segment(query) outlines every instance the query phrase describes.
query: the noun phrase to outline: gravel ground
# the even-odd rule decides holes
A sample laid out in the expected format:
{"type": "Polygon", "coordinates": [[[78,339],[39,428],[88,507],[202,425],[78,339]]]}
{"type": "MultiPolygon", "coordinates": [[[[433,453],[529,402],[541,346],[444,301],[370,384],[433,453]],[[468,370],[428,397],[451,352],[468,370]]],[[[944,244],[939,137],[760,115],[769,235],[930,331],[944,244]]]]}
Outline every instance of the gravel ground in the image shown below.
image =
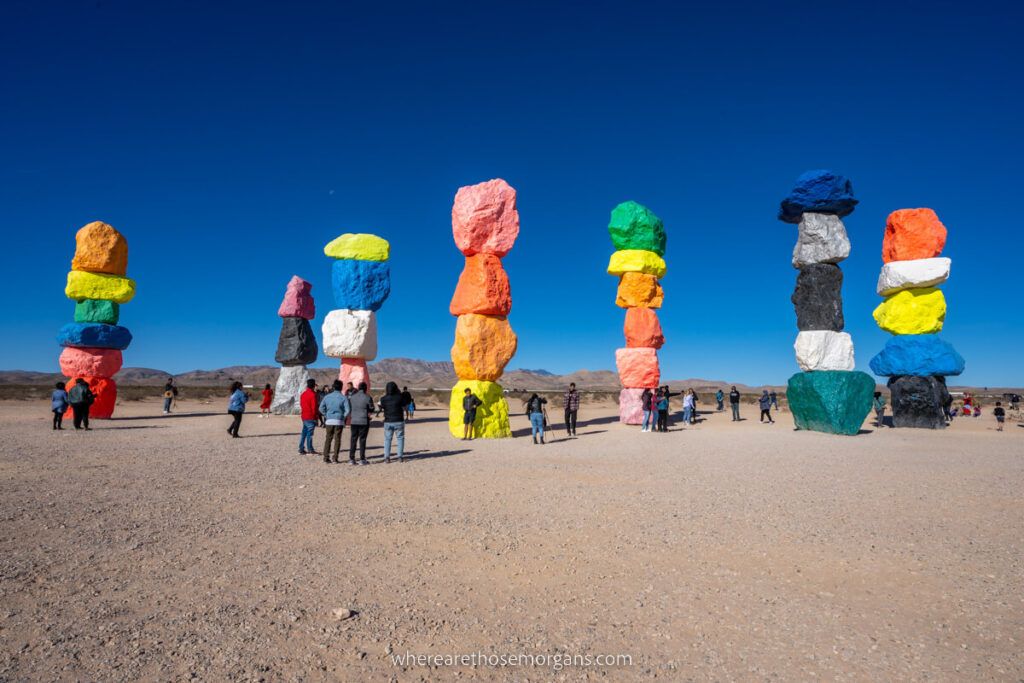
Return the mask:
{"type": "Polygon", "coordinates": [[[773,427],[714,414],[697,427],[650,435],[618,425],[610,407],[584,407],[578,439],[559,432],[543,447],[527,438],[467,443],[448,437],[442,410],[423,410],[408,428],[408,462],[384,465],[379,425],[370,435],[372,466],[324,465],[318,457],[296,455],[298,418],[245,416],[241,439],[228,439],[222,405],[183,404],[176,415],[160,417],[158,403],[130,403],[89,432],[51,432],[46,403],[0,402],[0,680],[520,680],[1021,680],[1024,676],[1024,503],[1024,428],[995,433],[991,417],[960,421],[947,431],[877,430],[854,438],[795,432],[786,414],[773,427]],[[603,666],[424,666],[393,663],[404,653],[631,657],[632,663],[603,666]]]}

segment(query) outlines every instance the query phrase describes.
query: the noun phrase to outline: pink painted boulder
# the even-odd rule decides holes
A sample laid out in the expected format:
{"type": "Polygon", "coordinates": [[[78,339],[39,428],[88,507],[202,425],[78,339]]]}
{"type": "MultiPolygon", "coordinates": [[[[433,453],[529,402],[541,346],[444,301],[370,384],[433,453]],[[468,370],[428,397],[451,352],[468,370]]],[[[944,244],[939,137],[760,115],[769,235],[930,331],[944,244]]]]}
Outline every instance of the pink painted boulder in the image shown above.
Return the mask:
{"type": "Polygon", "coordinates": [[[59,359],[62,374],[69,377],[96,377],[109,378],[114,376],[121,368],[123,363],[122,352],[116,349],[81,347],[64,347],[59,359]]]}
{"type": "Polygon", "coordinates": [[[625,388],[620,391],[619,402],[619,414],[621,423],[631,425],[642,425],[643,415],[641,396],[644,389],[640,388],[625,388]]]}
{"type": "Polygon", "coordinates": [[[282,317],[299,317],[311,321],[315,316],[315,305],[311,293],[312,284],[297,276],[293,276],[287,286],[284,298],[279,308],[278,315],[282,317]]]}
{"type": "Polygon", "coordinates": [[[621,384],[626,388],[633,388],[658,387],[660,380],[660,372],[656,348],[635,348],[621,348],[616,350],[616,362],[621,384]]]}
{"type": "Polygon", "coordinates": [[[345,386],[345,389],[350,381],[356,389],[361,382],[365,382],[367,386],[367,390],[371,389],[370,375],[365,360],[359,359],[342,358],[339,374],[339,379],[345,386]]]}
{"type": "Polygon", "coordinates": [[[519,231],[519,216],[516,207],[516,191],[502,179],[495,179],[486,182],[460,188],[456,194],[452,210],[452,226],[455,243],[462,253],[467,256],[484,253],[502,257],[511,250],[519,231]]]}

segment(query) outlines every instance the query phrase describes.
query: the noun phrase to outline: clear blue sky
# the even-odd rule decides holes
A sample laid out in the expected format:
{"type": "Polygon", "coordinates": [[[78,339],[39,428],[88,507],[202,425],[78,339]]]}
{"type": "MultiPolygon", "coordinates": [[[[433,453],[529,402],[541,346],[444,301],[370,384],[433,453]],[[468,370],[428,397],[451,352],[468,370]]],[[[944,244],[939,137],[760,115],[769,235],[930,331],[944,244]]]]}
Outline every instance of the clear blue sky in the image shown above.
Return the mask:
{"type": "Polygon", "coordinates": [[[276,309],[292,273],[313,281],[320,321],[332,304],[325,243],[342,232],[375,232],[392,241],[393,294],[379,314],[381,355],[447,359],[455,325],[446,308],[463,262],[449,232],[451,199],[459,186],[502,176],[520,192],[521,236],[505,262],[513,287],[512,323],[521,347],[511,366],[564,371],[611,368],[622,339],[623,311],[614,306],[616,281],[603,271],[612,248],[606,230],[610,208],[629,198],[647,205],[663,218],[668,231],[663,375],[779,383],[795,371],[791,252],[797,231],[775,219],[778,203],[804,169],[831,168],[850,177],[862,204],[846,221],[854,251],[843,265],[846,322],[862,369],[888,338],[871,319],[885,216],[896,208],[932,206],[949,228],[946,338],[968,359],[964,384],[1024,384],[1020,287],[1024,231],[1020,216],[1024,61],[1019,32],[1024,13],[1016,3],[631,3],[236,3],[24,2],[6,2],[0,20],[2,159],[0,181],[6,286],[0,352],[4,369],[57,370],[55,333],[74,313],[62,292],[78,227],[94,219],[112,223],[130,240],[129,274],[139,282],[138,297],[122,309],[122,322],[136,335],[125,364],[178,371],[241,364],[272,364],[279,326],[276,309]]]}

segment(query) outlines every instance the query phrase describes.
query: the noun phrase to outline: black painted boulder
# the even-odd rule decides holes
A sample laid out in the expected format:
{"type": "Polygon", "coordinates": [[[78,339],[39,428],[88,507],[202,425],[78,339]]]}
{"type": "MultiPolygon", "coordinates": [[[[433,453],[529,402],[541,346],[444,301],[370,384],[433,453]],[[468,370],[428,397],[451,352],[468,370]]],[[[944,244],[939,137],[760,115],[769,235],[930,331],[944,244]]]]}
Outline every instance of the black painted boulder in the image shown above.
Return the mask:
{"type": "Polygon", "coordinates": [[[844,321],[841,290],[843,278],[841,268],[832,264],[816,263],[803,266],[798,275],[794,292],[791,298],[796,313],[798,329],[802,331],[820,330],[843,331],[844,321]]]}
{"type": "Polygon", "coordinates": [[[938,376],[898,376],[890,379],[888,383],[891,394],[891,403],[893,414],[893,426],[898,427],[905,427],[935,429],[944,428],[946,424],[943,407],[949,396],[944,377],[938,376]]]}
{"type": "Polygon", "coordinates": [[[275,360],[282,365],[287,366],[309,365],[317,360],[318,352],[317,342],[312,329],[308,320],[298,317],[283,317],[282,322],[282,327],[275,356],[275,360]]]}

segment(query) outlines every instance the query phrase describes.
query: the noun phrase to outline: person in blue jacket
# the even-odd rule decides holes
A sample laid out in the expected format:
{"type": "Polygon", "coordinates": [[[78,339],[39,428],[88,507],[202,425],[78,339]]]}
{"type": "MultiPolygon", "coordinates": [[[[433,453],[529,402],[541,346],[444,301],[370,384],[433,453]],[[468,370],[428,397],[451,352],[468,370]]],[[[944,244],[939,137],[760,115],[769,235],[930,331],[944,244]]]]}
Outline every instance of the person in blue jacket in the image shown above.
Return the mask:
{"type": "Polygon", "coordinates": [[[53,430],[62,430],[62,423],[63,417],[69,406],[69,400],[65,382],[57,382],[51,396],[51,407],[53,414],[53,430]]]}
{"type": "Polygon", "coordinates": [[[326,432],[326,440],[323,451],[324,463],[339,463],[338,457],[341,445],[341,440],[346,418],[352,412],[348,397],[343,392],[343,383],[339,380],[333,380],[332,391],[324,396],[319,405],[319,412],[324,416],[326,432]],[[333,453],[331,450],[333,442],[333,453]]]}
{"type": "Polygon", "coordinates": [[[245,405],[249,398],[248,394],[243,391],[243,386],[241,382],[235,381],[231,387],[231,394],[229,400],[228,412],[233,418],[232,424],[227,430],[228,434],[235,438],[239,438],[238,432],[245,409],[245,405]]]}

